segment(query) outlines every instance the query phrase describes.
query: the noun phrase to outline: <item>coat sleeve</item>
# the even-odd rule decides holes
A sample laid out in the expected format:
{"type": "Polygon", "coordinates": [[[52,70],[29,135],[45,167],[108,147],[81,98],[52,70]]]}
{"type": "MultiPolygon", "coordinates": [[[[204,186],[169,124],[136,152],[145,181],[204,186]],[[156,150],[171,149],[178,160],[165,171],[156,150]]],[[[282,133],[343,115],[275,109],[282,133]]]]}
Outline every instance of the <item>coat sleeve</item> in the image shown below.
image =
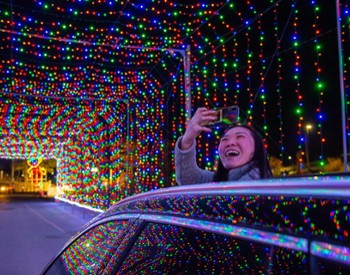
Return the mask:
{"type": "Polygon", "coordinates": [[[177,141],[175,145],[175,168],[176,180],[179,185],[184,185],[202,183],[213,182],[214,172],[208,170],[202,169],[197,165],[196,156],[196,148],[194,143],[190,149],[184,150],[180,149],[179,145],[181,141],[182,135],[177,141]]]}

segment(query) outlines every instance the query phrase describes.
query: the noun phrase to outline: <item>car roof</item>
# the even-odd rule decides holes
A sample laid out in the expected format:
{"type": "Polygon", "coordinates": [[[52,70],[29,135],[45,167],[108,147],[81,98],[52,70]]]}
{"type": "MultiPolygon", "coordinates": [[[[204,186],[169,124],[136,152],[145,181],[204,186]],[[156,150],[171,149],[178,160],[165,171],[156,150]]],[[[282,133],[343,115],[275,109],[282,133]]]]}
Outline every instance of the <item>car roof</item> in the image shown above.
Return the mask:
{"type": "Polygon", "coordinates": [[[348,212],[347,208],[350,203],[350,177],[346,175],[336,176],[315,176],[296,178],[260,180],[236,182],[211,183],[172,187],[146,192],[126,198],[116,204],[109,209],[92,220],[86,227],[105,219],[141,219],[149,221],[192,227],[196,223],[196,229],[207,226],[230,225],[229,231],[235,230],[232,226],[239,226],[240,230],[244,228],[258,229],[267,232],[273,232],[295,236],[313,236],[320,239],[325,238],[338,242],[342,244],[349,243],[349,234],[346,223],[348,212]]]}
{"type": "Polygon", "coordinates": [[[324,176],[316,176],[288,178],[278,178],[261,180],[257,180],[233,182],[209,183],[178,186],[154,190],[128,197],[115,204],[114,209],[127,204],[138,201],[139,202],[152,198],[159,198],[173,196],[192,196],[207,195],[211,196],[220,195],[262,195],[266,196],[271,195],[284,195],[288,197],[299,196],[308,197],[310,196],[329,199],[330,198],[350,198],[350,175],[341,176],[324,176]]]}

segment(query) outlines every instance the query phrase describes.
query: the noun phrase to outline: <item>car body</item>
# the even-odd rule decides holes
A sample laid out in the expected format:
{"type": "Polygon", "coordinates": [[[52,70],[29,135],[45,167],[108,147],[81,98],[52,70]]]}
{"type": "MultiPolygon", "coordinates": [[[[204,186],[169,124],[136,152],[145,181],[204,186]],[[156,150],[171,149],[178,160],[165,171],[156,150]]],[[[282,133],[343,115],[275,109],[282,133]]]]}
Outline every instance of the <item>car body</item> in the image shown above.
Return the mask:
{"type": "Polygon", "coordinates": [[[297,178],[202,184],[165,188],[129,197],[116,204],[87,223],[80,232],[73,237],[45,269],[42,274],[233,274],[350,274],[350,177],[340,175],[297,178]]]}

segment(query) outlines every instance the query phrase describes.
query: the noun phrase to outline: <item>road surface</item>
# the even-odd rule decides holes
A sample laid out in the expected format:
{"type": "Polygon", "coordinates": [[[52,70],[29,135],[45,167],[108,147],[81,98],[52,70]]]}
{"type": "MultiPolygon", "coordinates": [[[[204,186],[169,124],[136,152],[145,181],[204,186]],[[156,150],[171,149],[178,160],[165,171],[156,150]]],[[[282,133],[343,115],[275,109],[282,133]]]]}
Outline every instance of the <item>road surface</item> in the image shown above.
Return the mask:
{"type": "Polygon", "coordinates": [[[88,221],[99,213],[95,212],[62,202],[56,202],[52,199],[39,198],[34,196],[28,196],[0,195],[0,275],[38,275],[48,263],[60,250],[66,242],[88,221]]]}

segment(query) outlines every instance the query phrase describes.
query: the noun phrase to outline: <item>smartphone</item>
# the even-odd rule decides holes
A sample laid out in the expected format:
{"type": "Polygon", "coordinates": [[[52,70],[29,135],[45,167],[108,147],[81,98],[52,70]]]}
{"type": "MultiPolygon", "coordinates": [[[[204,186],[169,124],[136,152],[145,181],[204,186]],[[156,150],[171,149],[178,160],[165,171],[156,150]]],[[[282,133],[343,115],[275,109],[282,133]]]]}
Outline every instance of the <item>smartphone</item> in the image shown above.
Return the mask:
{"type": "Polygon", "coordinates": [[[210,128],[211,127],[223,125],[227,125],[234,124],[238,122],[239,112],[239,107],[236,105],[233,106],[216,109],[214,110],[217,111],[217,120],[214,121],[209,123],[210,128]]]}

